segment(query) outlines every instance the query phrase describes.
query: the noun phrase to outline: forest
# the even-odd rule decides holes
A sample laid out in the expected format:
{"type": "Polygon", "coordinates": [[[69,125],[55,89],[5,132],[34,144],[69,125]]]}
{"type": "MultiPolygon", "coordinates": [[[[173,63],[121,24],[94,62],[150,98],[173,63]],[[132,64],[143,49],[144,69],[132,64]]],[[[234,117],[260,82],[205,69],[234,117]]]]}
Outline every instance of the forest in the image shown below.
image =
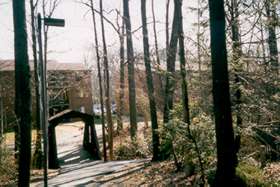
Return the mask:
{"type": "Polygon", "coordinates": [[[0,186],[177,186],[215,186],[219,187],[268,186],[280,186],[280,103],[279,54],[278,49],[280,4],[279,0],[121,0],[114,1],[88,0],[14,0],[3,0],[0,4],[0,11],[11,12],[11,16],[0,13],[6,20],[3,27],[9,22],[13,28],[0,31],[0,80],[0,186]],[[77,14],[87,20],[84,27],[84,33],[71,31],[77,14]],[[84,49],[62,52],[66,46],[80,46],[83,39],[89,45],[84,49]],[[59,63],[60,59],[73,58],[77,53],[82,56],[79,63],[59,63]],[[11,45],[12,57],[6,56],[1,51],[11,45]],[[79,7],[79,11],[71,12],[69,2],[74,7],[79,7]],[[74,14],[70,19],[60,19],[60,15],[69,15],[74,14]],[[7,38],[8,34],[12,39],[11,43],[7,38]]]}

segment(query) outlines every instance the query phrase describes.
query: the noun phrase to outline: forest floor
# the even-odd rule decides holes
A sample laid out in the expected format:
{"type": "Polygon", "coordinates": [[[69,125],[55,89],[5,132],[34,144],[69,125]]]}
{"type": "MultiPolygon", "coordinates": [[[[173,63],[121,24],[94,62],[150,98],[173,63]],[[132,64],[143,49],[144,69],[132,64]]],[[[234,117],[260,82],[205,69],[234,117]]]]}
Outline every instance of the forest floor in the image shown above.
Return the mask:
{"type": "MultiPolygon", "coordinates": [[[[60,125],[56,129],[58,151],[58,155],[61,168],[57,170],[49,170],[49,186],[198,186],[199,175],[188,176],[186,171],[178,172],[177,173],[173,161],[155,162],[150,162],[151,158],[147,157],[136,159],[119,160],[106,162],[91,160],[88,153],[82,149],[83,127],[83,122],[76,122],[74,123],[68,123],[60,125]]],[[[276,187],[280,178],[280,163],[272,163],[256,173],[254,170],[249,169],[245,172],[246,178],[259,178],[262,180],[276,181],[276,187]]],[[[116,136],[114,141],[116,149],[123,145],[125,145],[129,139],[129,133],[128,124],[124,123],[124,128],[125,126],[124,134],[116,136]]],[[[138,130],[138,136],[140,139],[140,146],[148,146],[141,144],[146,141],[145,138],[150,137],[149,131],[150,127],[148,127],[143,123],[139,123],[138,130]]],[[[32,172],[31,186],[43,186],[42,170],[34,170],[32,172]]],[[[101,125],[96,125],[97,134],[101,142],[101,125]]]]}

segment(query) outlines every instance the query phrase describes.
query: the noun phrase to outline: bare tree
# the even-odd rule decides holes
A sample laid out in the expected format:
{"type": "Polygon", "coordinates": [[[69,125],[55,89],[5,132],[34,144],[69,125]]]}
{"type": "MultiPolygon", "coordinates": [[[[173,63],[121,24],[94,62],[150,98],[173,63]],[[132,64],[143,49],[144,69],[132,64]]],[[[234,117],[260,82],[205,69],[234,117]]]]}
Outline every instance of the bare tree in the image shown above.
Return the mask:
{"type": "Polygon", "coordinates": [[[269,53],[271,69],[275,75],[278,75],[278,66],[279,66],[277,41],[276,34],[276,28],[278,20],[277,19],[276,7],[276,3],[275,1],[267,0],[265,1],[265,5],[266,15],[268,20],[268,24],[267,28],[268,32],[268,37],[269,53]]]}
{"type": "Polygon", "coordinates": [[[0,116],[1,120],[0,125],[0,144],[1,144],[4,133],[4,111],[3,98],[2,87],[0,84],[0,116]]]}
{"type": "Polygon", "coordinates": [[[97,33],[96,22],[95,13],[94,9],[93,0],[90,0],[90,7],[92,15],[93,24],[94,28],[94,36],[95,46],[95,50],[97,61],[98,74],[99,92],[99,97],[101,108],[101,114],[102,132],[103,151],[104,162],[105,161],[107,161],[107,152],[106,143],[105,124],[104,105],[103,92],[102,75],[100,62],[101,58],[100,60],[99,48],[98,50],[99,45],[97,33]]]}
{"type": "MultiPolygon", "coordinates": [[[[175,70],[175,63],[177,50],[178,40],[178,27],[179,23],[177,22],[179,21],[178,17],[178,13],[174,8],[173,22],[172,26],[172,30],[170,42],[167,49],[167,69],[165,87],[165,95],[164,112],[163,116],[164,120],[164,123],[167,123],[169,120],[170,109],[171,111],[173,107],[173,99],[175,83],[175,76],[174,78],[175,70]]],[[[174,4],[176,3],[175,0],[174,0],[174,4]]]]}
{"type": "Polygon", "coordinates": [[[147,28],[146,7],[146,0],[141,0],[141,6],[142,24],[143,42],[144,52],[144,56],[146,75],[146,79],[148,90],[149,103],[150,107],[150,112],[152,128],[153,156],[152,160],[157,162],[160,158],[159,141],[159,136],[157,130],[158,130],[157,111],[155,99],[154,95],[154,91],[153,78],[151,68],[151,64],[149,48],[148,30],[147,28]]]}
{"type": "MultiPolygon", "coordinates": [[[[156,69],[160,72],[159,74],[159,84],[160,92],[164,92],[163,79],[162,73],[159,71],[161,71],[161,66],[159,65],[161,65],[158,46],[158,41],[156,25],[156,20],[154,6],[154,0],[152,0],[151,3],[152,7],[151,5],[152,11],[152,18],[154,39],[155,48],[156,62],[156,69]]],[[[166,34],[168,35],[168,30],[166,34]]],[[[167,22],[166,24],[168,24],[168,19],[167,22]]],[[[161,99],[164,99],[162,96],[161,99]]],[[[167,26],[168,28],[168,25],[167,26]]],[[[168,36],[167,37],[168,39],[168,36]]]]}
{"type": "Polygon", "coordinates": [[[240,73],[242,72],[241,55],[242,57],[241,39],[240,34],[239,13],[239,2],[236,0],[231,0],[231,2],[227,3],[229,11],[230,19],[228,20],[231,31],[232,49],[232,64],[234,76],[235,102],[234,104],[236,113],[236,123],[238,127],[241,127],[242,123],[241,110],[241,97],[242,95],[240,87],[241,83],[240,82],[240,73]]]}
{"type": "Polygon", "coordinates": [[[123,129],[122,114],[123,116],[124,106],[124,97],[125,79],[125,58],[124,41],[124,20],[122,17],[122,22],[121,29],[119,25],[118,27],[119,29],[117,30],[121,30],[121,33],[119,33],[120,49],[120,78],[119,103],[117,115],[118,116],[117,125],[117,130],[118,132],[123,129]]]}
{"type": "Polygon", "coordinates": [[[201,35],[201,22],[200,24],[201,19],[201,15],[200,2],[201,4],[200,0],[197,0],[197,6],[198,4],[197,11],[197,48],[198,64],[199,78],[201,78],[201,60],[202,62],[201,57],[201,43],[200,45],[201,39],[200,41],[201,35]]]}
{"type": "Polygon", "coordinates": [[[110,78],[109,71],[108,58],[106,41],[105,36],[103,12],[103,7],[102,0],[100,0],[100,12],[101,26],[102,32],[103,50],[103,58],[104,68],[105,86],[105,97],[106,115],[108,128],[109,140],[109,154],[110,160],[113,160],[113,124],[111,111],[111,107],[110,88],[110,78]]]}
{"type": "Polygon", "coordinates": [[[181,84],[182,93],[183,113],[183,120],[187,125],[188,136],[194,145],[197,155],[201,172],[202,176],[203,184],[205,183],[204,168],[202,159],[201,155],[197,142],[195,138],[192,134],[190,127],[191,123],[190,115],[189,102],[188,90],[187,77],[186,65],[185,50],[184,38],[183,23],[182,8],[182,4],[183,0],[176,0],[175,5],[175,11],[178,12],[178,20],[179,26],[178,30],[179,40],[179,50],[180,64],[181,84]]]}
{"type": "Polygon", "coordinates": [[[154,38],[155,46],[156,60],[158,67],[160,64],[160,60],[158,48],[158,43],[157,34],[156,25],[156,21],[154,7],[154,0],[151,1],[152,7],[152,12],[153,24],[153,28],[154,38]]]}
{"type": "Polygon", "coordinates": [[[37,47],[36,28],[35,24],[36,20],[35,15],[36,9],[38,2],[38,0],[34,3],[34,1],[30,0],[31,21],[31,25],[32,45],[33,58],[34,66],[34,70],[35,88],[36,108],[36,140],[35,151],[33,157],[33,167],[36,168],[41,169],[42,167],[42,159],[43,155],[42,151],[41,140],[42,134],[41,130],[40,115],[40,104],[39,77],[38,68],[37,51],[37,47]]]}
{"type": "Polygon", "coordinates": [[[214,114],[215,116],[216,141],[217,149],[217,168],[215,182],[217,186],[226,186],[230,184],[234,186],[235,174],[235,169],[237,160],[235,148],[233,127],[232,122],[231,108],[230,99],[227,60],[226,38],[225,31],[225,21],[224,0],[209,0],[210,23],[211,43],[211,52],[213,83],[214,114]]]}
{"type": "Polygon", "coordinates": [[[30,76],[30,69],[29,65],[28,54],[27,33],[26,28],[25,1],[19,0],[13,0],[13,9],[14,31],[14,39],[15,61],[15,112],[20,129],[19,128],[20,136],[19,154],[18,183],[19,186],[29,186],[30,178],[31,149],[31,99],[30,76]]]}
{"type": "MultiPolygon", "coordinates": [[[[0,145],[1,145],[4,135],[4,106],[3,93],[3,89],[1,83],[0,86],[0,119],[1,117],[0,126],[0,145]]],[[[0,72],[0,74],[0,81],[2,77],[1,74],[0,72]]],[[[1,71],[1,67],[0,69],[1,71]]]]}
{"type": "Polygon", "coordinates": [[[129,93],[129,101],[130,121],[130,130],[131,138],[134,139],[136,138],[137,126],[137,120],[136,101],[135,83],[134,68],[134,60],[135,62],[134,55],[132,37],[131,26],[129,10],[129,0],[123,0],[124,20],[125,20],[127,45],[127,55],[128,73],[129,93]]]}
{"type": "Polygon", "coordinates": [[[166,13],[165,17],[166,15],[165,19],[166,23],[165,24],[166,40],[166,54],[168,49],[169,43],[169,12],[170,0],[166,0],[166,13]]]}

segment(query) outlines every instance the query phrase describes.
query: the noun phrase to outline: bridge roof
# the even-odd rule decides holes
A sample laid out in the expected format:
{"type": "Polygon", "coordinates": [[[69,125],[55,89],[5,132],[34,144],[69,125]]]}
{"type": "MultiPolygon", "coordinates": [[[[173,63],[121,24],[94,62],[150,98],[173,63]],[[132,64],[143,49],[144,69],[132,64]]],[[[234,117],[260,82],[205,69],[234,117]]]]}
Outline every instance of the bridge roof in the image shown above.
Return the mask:
{"type": "Polygon", "coordinates": [[[93,121],[93,115],[92,115],[69,109],[65,110],[49,118],[49,126],[54,126],[59,125],[57,124],[61,122],[65,119],[76,118],[80,118],[84,121],[93,121]]]}

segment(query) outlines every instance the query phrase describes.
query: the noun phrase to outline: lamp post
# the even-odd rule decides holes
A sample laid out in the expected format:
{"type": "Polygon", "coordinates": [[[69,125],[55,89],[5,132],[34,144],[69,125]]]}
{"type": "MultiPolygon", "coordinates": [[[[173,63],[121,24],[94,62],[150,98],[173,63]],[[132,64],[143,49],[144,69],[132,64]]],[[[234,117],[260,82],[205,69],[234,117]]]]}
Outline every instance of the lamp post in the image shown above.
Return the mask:
{"type": "Polygon", "coordinates": [[[38,32],[39,54],[39,73],[40,95],[40,112],[41,118],[40,116],[41,122],[40,120],[43,137],[43,149],[44,155],[43,159],[44,173],[44,186],[47,187],[48,185],[48,109],[47,88],[47,67],[46,62],[44,63],[43,57],[42,36],[42,20],[44,20],[44,25],[47,26],[65,27],[65,22],[63,19],[47,18],[42,19],[40,13],[39,13],[37,17],[38,23],[38,32]]]}

